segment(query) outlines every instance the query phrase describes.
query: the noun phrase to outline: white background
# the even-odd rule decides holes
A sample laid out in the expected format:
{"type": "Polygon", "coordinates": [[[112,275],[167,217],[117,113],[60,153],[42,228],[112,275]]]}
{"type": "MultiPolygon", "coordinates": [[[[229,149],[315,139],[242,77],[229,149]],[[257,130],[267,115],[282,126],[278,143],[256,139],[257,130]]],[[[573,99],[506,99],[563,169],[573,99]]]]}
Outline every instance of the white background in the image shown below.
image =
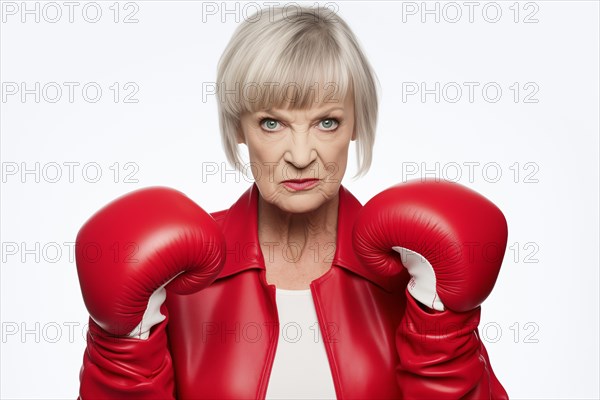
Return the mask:
{"type": "MultiPolygon", "coordinates": [[[[512,398],[598,398],[598,305],[599,37],[599,7],[596,1],[476,2],[471,23],[466,3],[427,2],[427,8],[439,14],[424,14],[421,2],[361,2],[331,3],[354,30],[379,78],[382,92],[374,165],[367,176],[353,181],[354,157],[344,183],[363,203],[388,186],[438,170],[438,176],[458,181],[486,195],[504,211],[509,224],[509,248],[495,290],[483,306],[482,334],[495,371],[512,398]],[[405,88],[423,83],[432,90],[438,81],[440,98],[408,94],[405,88]],[[477,83],[471,102],[465,81],[477,83]],[[464,90],[455,103],[457,86],[464,90]],[[487,98],[481,90],[487,84],[487,98]]],[[[164,185],[180,189],[210,212],[229,207],[250,184],[249,178],[224,170],[215,96],[203,96],[203,83],[214,82],[219,58],[237,24],[256,9],[239,2],[236,11],[225,15],[220,2],[211,4],[217,14],[204,13],[201,1],[140,1],[129,3],[98,2],[103,15],[94,23],[96,5],[79,1],[70,23],[67,5],[27,2],[28,9],[39,9],[39,23],[35,14],[24,14],[22,2],[2,2],[1,53],[1,157],[2,165],[1,222],[2,259],[1,276],[1,398],[75,398],[78,391],[78,374],[85,345],[83,335],[87,318],[70,249],[80,226],[93,212],[117,196],[141,187],[164,185]],[[99,85],[103,93],[95,103],[92,88],[85,99],[81,88],[88,83],[99,85]],[[39,81],[39,103],[33,93],[21,98],[21,83],[32,90],[39,81]],[[65,82],[77,82],[72,103],[65,82]],[[125,102],[123,95],[133,92],[134,87],[137,103],[125,102]],[[54,104],[55,86],[62,87],[62,96],[54,104]],[[23,174],[23,169],[35,170],[38,162],[39,174],[23,174]],[[215,165],[218,169],[215,175],[202,174],[215,165]],[[121,97],[113,98],[116,81],[121,97]],[[124,23],[127,15],[139,22],[124,23]],[[53,23],[58,9],[63,16],[53,23]],[[93,183],[98,168],[102,175],[93,183]]]]}

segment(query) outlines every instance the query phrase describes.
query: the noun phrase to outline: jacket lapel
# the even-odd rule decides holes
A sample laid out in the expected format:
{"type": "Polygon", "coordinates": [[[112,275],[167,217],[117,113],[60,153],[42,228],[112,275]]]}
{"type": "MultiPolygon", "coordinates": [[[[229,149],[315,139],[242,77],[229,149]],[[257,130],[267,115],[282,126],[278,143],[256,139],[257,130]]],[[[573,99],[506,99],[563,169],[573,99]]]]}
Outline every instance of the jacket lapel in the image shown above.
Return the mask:
{"type": "MultiPolygon", "coordinates": [[[[226,241],[227,250],[225,264],[217,279],[221,279],[249,269],[266,269],[258,238],[257,210],[259,192],[257,186],[254,184],[232,205],[231,209],[212,214],[221,225],[226,241]]],[[[390,292],[398,288],[398,276],[390,277],[380,276],[362,264],[358,259],[352,247],[352,229],[358,213],[362,207],[361,203],[341,184],[339,191],[338,225],[337,230],[336,248],[332,263],[332,268],[338,267],[343,268],[368,280],[390,292]]]]}

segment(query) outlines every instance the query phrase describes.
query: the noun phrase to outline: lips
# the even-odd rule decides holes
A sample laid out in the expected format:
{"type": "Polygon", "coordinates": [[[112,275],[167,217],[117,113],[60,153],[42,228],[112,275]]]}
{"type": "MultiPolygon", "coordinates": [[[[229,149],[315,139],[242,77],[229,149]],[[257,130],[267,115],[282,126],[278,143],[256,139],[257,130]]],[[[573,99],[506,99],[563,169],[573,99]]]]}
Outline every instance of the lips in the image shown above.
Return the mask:
{"type": "Polygon", "coordinates": [[[320,180],[312,178],[310,179],[299,179],[287,180],[282,183],[287,188],[294,191],[308,190],[317,185],[320,180]]]}

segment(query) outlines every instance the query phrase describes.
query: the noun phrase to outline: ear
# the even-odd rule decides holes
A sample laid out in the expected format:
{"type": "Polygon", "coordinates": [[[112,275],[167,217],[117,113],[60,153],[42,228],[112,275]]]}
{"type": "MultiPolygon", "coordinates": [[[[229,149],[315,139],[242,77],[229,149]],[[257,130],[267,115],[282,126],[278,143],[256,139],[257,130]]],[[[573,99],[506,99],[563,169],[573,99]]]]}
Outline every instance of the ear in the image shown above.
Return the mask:
{"type": "Polygon", "coordinates": [[[356,129],[354,129],[352,134],[351,141],[355,141],[357,137],[356,133],[356,129]]]}
{"type": "Polygon", "coordinates": [[[246,144],[245,138],[241,128],[239,128],[236,134],[236,139],[238,144],[246,144]]]}

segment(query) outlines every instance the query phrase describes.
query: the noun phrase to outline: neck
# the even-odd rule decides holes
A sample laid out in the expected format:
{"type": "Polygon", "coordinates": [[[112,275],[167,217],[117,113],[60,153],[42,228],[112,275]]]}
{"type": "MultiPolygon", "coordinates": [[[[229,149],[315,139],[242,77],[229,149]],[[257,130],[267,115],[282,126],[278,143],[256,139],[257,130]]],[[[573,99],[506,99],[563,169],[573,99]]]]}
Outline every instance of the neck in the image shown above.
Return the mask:
{"type": "Polygon", "coordinates": [[[337,224],[339,200],[339,192],[334,198],[320,206],[319,208],[309,212],[300,214],[285,212],[276,206],[266,202],[263,198],[259,196],[258,203],[258,234],[261,245],[270,242],[276,242],[284,245],[287,244],[296,247],[304,248],[308,243],[321,242],[321,243],[335,241],[337,229],[337,224]]]}

